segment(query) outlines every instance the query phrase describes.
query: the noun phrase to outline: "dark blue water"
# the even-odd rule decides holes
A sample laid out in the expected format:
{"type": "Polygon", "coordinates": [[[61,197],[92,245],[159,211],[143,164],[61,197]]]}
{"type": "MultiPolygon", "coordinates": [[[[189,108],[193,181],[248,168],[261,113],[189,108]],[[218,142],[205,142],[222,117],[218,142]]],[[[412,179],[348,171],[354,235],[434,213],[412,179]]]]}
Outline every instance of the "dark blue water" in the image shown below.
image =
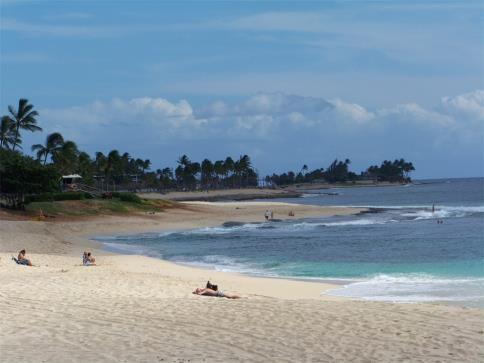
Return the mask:
{"type": "Polygon", "coordinates": [[[303,198],[280,201],[320,205],[371,207],[370,212],[352,216],[244,224],[228,223],[219,227],[180,232],[131,236],[117,236],[105,241],[112,247],[159,257],[173,261],[258,275],[318,279],[340,279],[345,284],[330,294],[377,300],[406,301],[455,301],[470,305],[482,305],[484,299],[484,179],[455,179],[422,182],[407,186],[347,188],[308,191],[303,198]]]}

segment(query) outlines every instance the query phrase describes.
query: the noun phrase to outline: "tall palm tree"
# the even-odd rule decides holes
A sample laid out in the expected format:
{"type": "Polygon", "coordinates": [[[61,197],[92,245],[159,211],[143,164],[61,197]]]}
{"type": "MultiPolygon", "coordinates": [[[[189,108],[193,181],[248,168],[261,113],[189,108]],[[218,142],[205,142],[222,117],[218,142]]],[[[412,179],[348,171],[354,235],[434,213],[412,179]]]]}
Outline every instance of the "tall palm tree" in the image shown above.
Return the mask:
{"type": "Polygon", "coordinates": [[[95,164],[96,173],[101,174],[101,172],[105,176],[107,161],[106,156],[101,152],[97,152],[96,151],[94,164],[95,164]]]}
{"type": "MultiPolygon", "coordinates": [[[[224,162],[225,180],[227,180],[229,175],[229,173],[233,173],[234,171],[234,162],[233,160],[230,156],[226,158],[224,162]]],[[[232,181],[232,188],[233,186],[233,179],[232,181]]]]}
{"type": "Polygon", "coordinates": [[[15,131],[14,124],[8,116],[4,116],[1,118],[0,127],[0,147],[10,148],[9,147],[9,146],[15,144],[16,139],[15,136],[15,131]]]}
{"type": "Polygon", "coordinates": [[[15,140],[13,146],[13,151],[19,145],[20,141],[20,129],[27,130],[33,132],[38,131],[42,131],[41,127],[37,126],[36,116],[38,116],[38,112],[33,109],[33,105],[28,103],[28,99],[20,99],[17,111],[13,106],[9,105],[8,109],[11,115],[12,116],[6,116],[14,123],[15,131],[15,140]]]}
{"type": "Polygon", "coordinates": [[[92,180],[92,161],[89,155],[85,152],[80,152],[78,156],[78,171],[84,179],[88,178],[88,179],[92,180]]]}
{"type": "Polygon", "coordinates": [[[39,160],[43,157],[43,165],[45,165],[49,154],[52,155],[61,150],[64,143],[64,140],[61,134],[56,132],[47,136],[46,140],[45,145],[40,144],[36,144],[32,146],[32,151],[37,151],[37,157],[39,160]]]}
{"type": "Polygon", "coordinates": [[[121,157],[118,150],[112,150],[108,153],[107,158],[106,172],[110,178],[115,178],[119,179],[122,173],[121,168],[121,157]]]}
{"type": "Polygon", "coordinates": [[[222,160],[217,160],[214,164],[214,170],[215,176],[217,183],[217,187],[219,186],[220,180],[225,174],[224,161],[222,160]]]}
{"type": "Polygon", "coordinates": [[[65,141],[62,145],[60,149],[56,150],[52,155],[52,159],[54,163],[62,174],[71,173],[77,170],[77,166],[78,158],[79,151],[76,144],[72,141],[65,141]]]}
{"type": "Polygon", "coordinates": [[[152,162],[148,159],[147,159],[145,160],[144,160],[142,165],[143,173],[147,172],[145,171],[149,169],[150,169],[151,163],[152,162]]]}
{"type": "Polygon", "coordinates": [[[187,155],[183,154],[176,162],[184,167],[189,166],[191,162],[187,155]]]}
{"type": "Polygon", "coordinates": [[[203,186],[208,187],[213,183],[214,165],[209,159],[204,159],[201,164],[201,181],[203,186]]]}

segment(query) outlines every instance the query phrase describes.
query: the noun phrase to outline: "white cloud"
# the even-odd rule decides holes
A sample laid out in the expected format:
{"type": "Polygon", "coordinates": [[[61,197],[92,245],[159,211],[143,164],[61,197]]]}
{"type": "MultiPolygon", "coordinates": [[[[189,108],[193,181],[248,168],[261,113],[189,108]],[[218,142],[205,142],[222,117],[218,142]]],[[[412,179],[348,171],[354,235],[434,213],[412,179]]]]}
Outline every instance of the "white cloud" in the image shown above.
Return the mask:
{"type": "Polygon", "coordinates": [[[434,108],[426,108],[416,103],[407,103],[388,108],[370,109],[359,104],[339,99],[327,100],[323,98],[298,96],[279,93],[260,93],[237,102],[217,100],[196,108],[186,100],[171,101],[163,98],[143,97],[128,100],[116,99],[106,102],[97,101],[87,105],[60,109],[41,109],[39,121],[45,132],[33,143],[42,142],[48,132],[60,131],[67,139],[75,140],[83,150],[91,152],[116,148],[166,163],[185,152],[195,159],[202,157],[218,158],[223,156],[247,153],[252,156],[258,155],[257,166],[272,172],[276,162],[286,168],[288,164],[310,163],[312,168],[324,166],[330,159],[349,157],[355,161],[355,170],[387,158],[404,157],[434,170],[443,170],[442,159],[452,159],[455,167],[459,166],[467,155],[472,155],[474,162],[480,165],[484,135],[480,110],[482,90],[446,98],[434,108]]]}
{"type": "Polygon", "coordinates": [[[207,120],[194,117],[191,105],[185,99],[174,103],[162,98],[143,97],[129,100],[114,99],[109,102],[103,102],[97,101],[85,106],[79,106],[63,109],[46,109],[39,112],[48,124],[47,130],[64,132],[69,137],[75,137],[69,135],[78,135],[79,130],[85,129],[86,133],[81,133],[80,138],[85,139],[90,134],[104,133],[106,128],[111,130],[113,135],[117,135],[123,132],[136,132],[140,134],[146,133],[151,136],[157,136],[161,135],[166,138],[175,135],[182,136],[185,132],[189,135],[196,135],[196,129],[202,126],[207,120]]]}
{"type": "Polygon", "coordinates": [[[410,103],[406,104],[398,105],[396,107],[388,109],[383,109],[376,112],[381,119],[397,120],[410,123],[411,122],[415,122],[425,124],[437,124],[441,126],[452,126],[455,122],[451,116],[434,111],[425,109],[416,103],[410,103]]]}
{"type": "Polygon", "coordinates": [[[444,111],[458,118],[472,119],[478,121],[484,121],[484,90],[477,90],[475,91],[452,97],[443,97],[441,100],[441,106],[444,111]]]}
{"type": "Polygon", "coordinates": [[[371,120],[375,117],[374,113],[368,111],[363,107],[359,105],[354,103],[350,103],[343,101],[339,99],[335,99],[331,101],[335,108],[335,113],[342,117],[344,119],[348,119],[351,121],[355,121],[358,123],[363,123],[371,120]]]}
{"type": "MultiPolygon", "coordinates": [[[[63,109],[51,109],[41,110],[42,121],[47,123],[49,132],[58,131],[77,134],[84,128],[92,133],[102,134],[106,128],[116,134],[134,131],[147,137],[167,141],[175,137],[190,140],[217,138],[232,139],[263,139],[282,138],[305,134],[312,135],[338,133],[360,133],[363,138],[368,124],[384,133],[398,125],[404,130],[409,130],[414,133],[424,130],[442,135],[457,131],[477,135],[480,129],[474,129],[472,123],[457,123],[455,117],[465,113],[466,117],[482,121],[482,90],[471,93],[443,99],[442,104],[434,109],[427,109],[415,103],[409,103],[371,111],[358,104],[337,99],[329,101],[322,98],[288,95],[281,93],[259,93],[233,105],[219,100],[196,109],[185,99],[174,102],[161,98],[142,97],[129,100],[114,99],[109,102],[94,102],[85,106],[79,106],[63,109]]],[[[80,132],[80,138],[88,136],[80,132]]]]}

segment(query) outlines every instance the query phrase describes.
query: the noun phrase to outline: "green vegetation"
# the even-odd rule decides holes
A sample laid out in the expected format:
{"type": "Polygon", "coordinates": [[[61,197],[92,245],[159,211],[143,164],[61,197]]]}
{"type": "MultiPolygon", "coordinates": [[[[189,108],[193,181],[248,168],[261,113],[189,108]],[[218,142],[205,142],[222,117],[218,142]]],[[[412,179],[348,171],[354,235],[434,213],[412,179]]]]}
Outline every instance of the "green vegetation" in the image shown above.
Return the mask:
{"type": "Polygon", "coordinates": [[[119,193],[119,198],[121,201],[134,203],[139,204],[143,203],[142,202],[141,198],[137,195],[133,193],[119,193]]]}
{"type": "Polygon", "coordinates": [[[119,198],[111,199],[89,199],[77,200],[51,201],[37,201],[27,204],[25,208],[27,213],[35,216],[41,212],[48,217],[73,216],[83,216],[106,215],[118,214],[141,213],[149,213],[160,212],[178,205],[174,202],[155,200],[143,200],[139,203],[136,203],[123,201],[119,198]]]}
{"type": "Polygon", "coordinates": [[[379,181],[398,182],[402,183],[411,181],[410,174],[415,168],[411,162],[407,162],[403,159],[396,160],[392,162],[387,160],[383,161],[381,166],[371,166],[365,171],[358,175],[348,169],[351,162],[348,158],[344,162],[336,160],[326,169],[322,168],[309,171],[307,165],[304,165],[298,173],[291,171],[279,175],[275,174],[271,176],[266,176],[265,180],[267,184],[278,185],[289,185],[297,183],[309,183],[320,182],[335,183],[354,182],[360,180],[368,180],[379,181]]]}
{"type": "Polygon", "coordinates": [[[56,193],[44,193],[40,194],[30,195],[25,198],[25,202],[26,204],[34,202],[51,202],[56,201],[73,200],[77,200],[92,199],[91,195],[85,192],[68,192],[64,193],[58,192],[56,193]]]}

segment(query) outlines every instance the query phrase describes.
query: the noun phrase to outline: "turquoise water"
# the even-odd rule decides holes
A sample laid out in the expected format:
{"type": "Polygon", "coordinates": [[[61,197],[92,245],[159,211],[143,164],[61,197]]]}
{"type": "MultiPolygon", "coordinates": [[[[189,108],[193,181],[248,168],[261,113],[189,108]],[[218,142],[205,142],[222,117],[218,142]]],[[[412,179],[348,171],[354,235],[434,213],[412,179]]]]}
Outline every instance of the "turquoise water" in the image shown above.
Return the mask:
{"type": "Polygon", "coordinates": [[[109,248],[132,253],[140,253],[182,263],[229,271],[235,271],[253,275],[338,281],[342,284],[329,294],[364,299],[409,302],[422,301],[449,301],[471,306],[484,306],[484,178],[428,181],[410,186],[353,188],[309,191],[305,197],[286,201],[317,205],[362,206],[371,208],[370,212],[352,216],[241,224],[229,222],[218,227],[179,232],[130,236],[118,236],[102,239],[109,248]]]}

